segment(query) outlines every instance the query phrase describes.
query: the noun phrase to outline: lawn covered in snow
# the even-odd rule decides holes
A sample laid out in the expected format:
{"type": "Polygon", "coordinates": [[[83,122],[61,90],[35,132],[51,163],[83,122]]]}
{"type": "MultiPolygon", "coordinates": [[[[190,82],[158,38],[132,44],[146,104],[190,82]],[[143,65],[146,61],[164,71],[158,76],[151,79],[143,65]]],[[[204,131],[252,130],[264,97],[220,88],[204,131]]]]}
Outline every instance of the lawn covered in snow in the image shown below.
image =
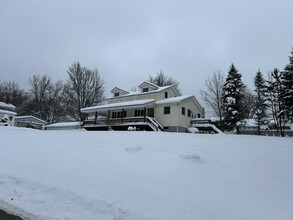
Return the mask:
{"type": "Polygon", "coordinates": [[[223,135],[182,134],[155,132],[89,132],[81,130],[69,131],[44,131],[7,127],[0,127],[0,208],[34,219],[54,220],[58,219],[95,220],[99,219],[132,220],[169,219],[188,220],[277,220],[293,220],[293,138],[223,135]]]}

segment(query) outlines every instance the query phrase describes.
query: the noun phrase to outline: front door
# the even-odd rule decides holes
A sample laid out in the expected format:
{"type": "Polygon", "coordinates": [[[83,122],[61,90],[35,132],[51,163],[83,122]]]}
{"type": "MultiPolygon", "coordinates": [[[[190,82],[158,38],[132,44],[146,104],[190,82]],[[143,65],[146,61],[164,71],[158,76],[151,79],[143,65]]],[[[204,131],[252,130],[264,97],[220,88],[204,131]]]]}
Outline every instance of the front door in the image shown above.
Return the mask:
{"type": "Polygon", "coordinates": [[[149,110],[148,108],[148,116],[154,118],[154,108],[150,108],[149,110]]]}

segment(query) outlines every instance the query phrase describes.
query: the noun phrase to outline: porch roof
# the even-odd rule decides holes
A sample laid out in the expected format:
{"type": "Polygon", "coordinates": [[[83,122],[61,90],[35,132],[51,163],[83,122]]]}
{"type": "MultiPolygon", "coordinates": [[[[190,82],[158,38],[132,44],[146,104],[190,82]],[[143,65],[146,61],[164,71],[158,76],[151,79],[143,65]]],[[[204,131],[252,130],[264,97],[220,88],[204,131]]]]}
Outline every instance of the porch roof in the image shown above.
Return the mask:
{"type": "Polygon", "coordinates": [[[90,113],[98,111],[115,110],[123,109],[127,109],[143,107],[147,107],[154,106],[156,100],[154,99],[146,99],[144,100],[140,100],[130,101],[115,103],[101,105],[84,108],[81,109],[81,112],[84,113],[90,113]]]}

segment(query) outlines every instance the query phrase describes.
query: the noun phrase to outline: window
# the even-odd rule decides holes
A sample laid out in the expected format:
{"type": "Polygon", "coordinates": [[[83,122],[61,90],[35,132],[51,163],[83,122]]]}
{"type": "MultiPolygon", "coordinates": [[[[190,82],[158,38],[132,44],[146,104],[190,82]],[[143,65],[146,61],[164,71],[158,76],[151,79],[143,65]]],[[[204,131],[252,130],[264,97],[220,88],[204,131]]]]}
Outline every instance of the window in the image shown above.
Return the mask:
{"type": "Polygon", "coordinates": [[[119,96],[119,92],[115,92],[117,93],[114,93],[114,97],[118,97],[119,96]]]}
{"type": "Polygon", "coordinates": [[[144,116],[144,110],[142,109],[138,110],[135,110],[135,117],[140,117],[144,116]]]}
{"type": "Polygon", "coordinates": [[[124,111],[120,111],[118,112],[112,112],[112,117],[113,119],[118,118],[122,118],[122,115],[124,119],[127,115],[127,112],[126,111],[122,112],[124,111]]]}
{"type": "Polygon", "coordinates": [[[182,115],[185,115],[185,109],[186,108],[182,107],[182,115]]]}
{"type": "Polygon", "coordinates": [[[200,117],[201,119],[201,114],[200,113],[197,114],[199,119],[200,117]]]}
{"type": "Polygon", "coordinates": [[[188,117],[191,117],[191,111],[192,110],[188,109],[188,117]]]}
{"type": "Polygon", "coordinates": [[[166,106],[168,107],[164,107],[164,114],[170,114],[170,106],[166,106]]]}
{"type": "Polygon", "coordinates": [[[168,98],[168,92],[165,92],[165,98],[168,98]]]}
{"type": "Polygon", "coordinates": [[[148,92],[149,90],[149,88],[143,88],[143,92],[148,92]]]}

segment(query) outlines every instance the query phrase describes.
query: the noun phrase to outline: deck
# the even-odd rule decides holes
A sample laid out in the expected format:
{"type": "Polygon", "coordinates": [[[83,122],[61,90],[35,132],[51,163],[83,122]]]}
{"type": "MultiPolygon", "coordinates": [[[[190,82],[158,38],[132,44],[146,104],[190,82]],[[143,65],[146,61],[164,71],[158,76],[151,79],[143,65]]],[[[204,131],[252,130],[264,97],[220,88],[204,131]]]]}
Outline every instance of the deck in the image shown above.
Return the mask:
{"type": "Polygon", "coordinates": [[[92,131],[103,131],[110,130],[119,131],[128,130],[129,127],[136,128],[135,130],[144,131],[163,131],[163,127],[156,120],[156,119],[149,117],[125,117],[127,118],[106,119],[101,119],[85,120],[83,123],[82,127],[87,130],[92,131]]]}

